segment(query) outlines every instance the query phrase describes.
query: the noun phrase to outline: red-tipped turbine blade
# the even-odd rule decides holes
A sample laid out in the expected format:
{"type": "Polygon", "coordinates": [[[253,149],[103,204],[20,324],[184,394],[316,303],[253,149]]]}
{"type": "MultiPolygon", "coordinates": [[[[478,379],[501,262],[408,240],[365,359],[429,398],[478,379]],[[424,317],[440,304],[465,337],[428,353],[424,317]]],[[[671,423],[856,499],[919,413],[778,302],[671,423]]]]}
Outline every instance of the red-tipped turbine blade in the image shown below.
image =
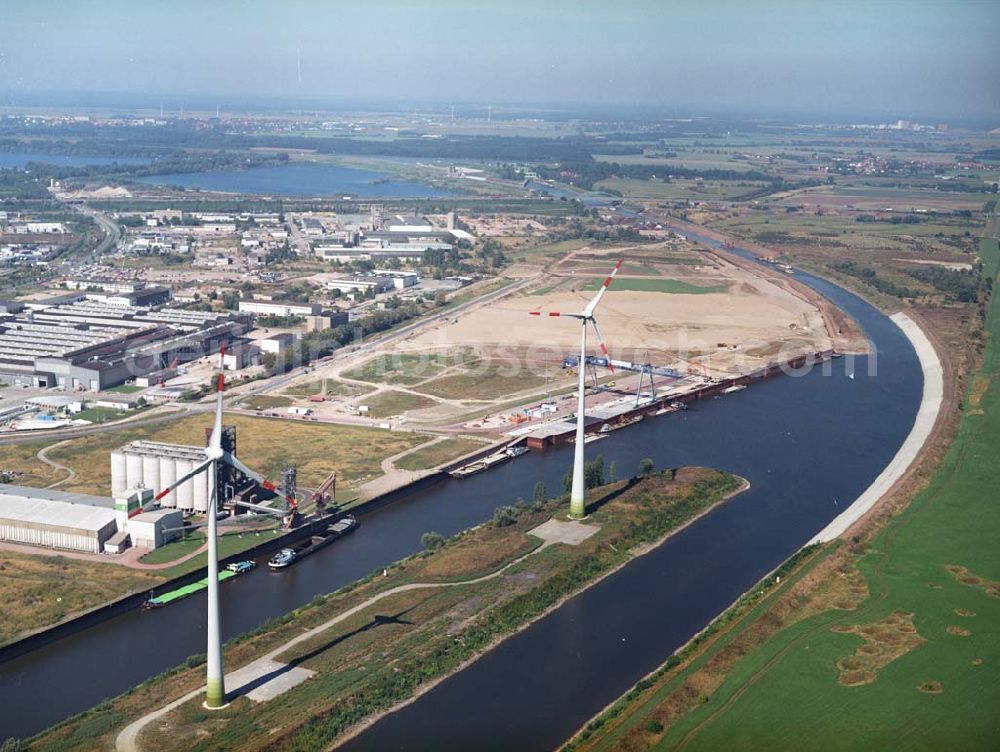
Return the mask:
{"type": "Polygon", "coordinates": [[[610,275],[606,278],[594,297],[590,302],[584,311],[584,315],[588,316],[592,315],[605,292],[620,269],[623,259],[619,259],[610,275]]]}
{"type": "Polygon", "coordinates": [[[553,317],[560,317],[562,313],[558,312],[550,312],[549,311],[548,316],[553,317]]]}
{"type": "Polygon", "coordinates": [[[595,319],[589,318],[590,321],[594,328],[599,344],[601,350],[607,360],[608,367],[613,374],[615,370],[611,362],[609,351],[606,345],[602,334],[595,319]]]}
{"type": "Polygon", "coordinates": [[[530,310],[529,315],[536,316],[540,316],[542,312],[538,311],[531,311],[530,310]]]}

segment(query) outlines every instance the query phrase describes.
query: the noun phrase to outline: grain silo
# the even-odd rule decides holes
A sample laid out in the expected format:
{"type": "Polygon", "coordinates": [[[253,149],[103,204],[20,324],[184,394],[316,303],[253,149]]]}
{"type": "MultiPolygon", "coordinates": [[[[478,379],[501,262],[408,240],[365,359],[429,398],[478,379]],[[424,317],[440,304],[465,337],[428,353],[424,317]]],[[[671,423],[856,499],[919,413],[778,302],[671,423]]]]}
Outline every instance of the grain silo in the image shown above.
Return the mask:
{"type": "MultiPolygon", "coordinates": [[[[159,475],[161,486],[160,490],[170,488],[176,480],[176,458],[162,455],[159,459],[159,475]]],[[[160,500],[161,505],[167,507],[177,507],[177,495],[176,490],[172,490],[160,500]]]]}
{"type": "MultiPolygon", "coordinates": [[[[193,511],[194,505],[194,500],[193,483],[189,480],[177,487],[177,507],[186,511],[193,511]]],[[[190,460],[178,459],[176,463],[176,476],[179,478],[191,472],[195,466],[190,460]]]]}
{"type": "Polygon", "coordinates": [[[111,456],[112,496],[118,497],[124,494],[127,487],[126,467],[127,463],[126,456],[122,449],[112,451],[111,456]]]}

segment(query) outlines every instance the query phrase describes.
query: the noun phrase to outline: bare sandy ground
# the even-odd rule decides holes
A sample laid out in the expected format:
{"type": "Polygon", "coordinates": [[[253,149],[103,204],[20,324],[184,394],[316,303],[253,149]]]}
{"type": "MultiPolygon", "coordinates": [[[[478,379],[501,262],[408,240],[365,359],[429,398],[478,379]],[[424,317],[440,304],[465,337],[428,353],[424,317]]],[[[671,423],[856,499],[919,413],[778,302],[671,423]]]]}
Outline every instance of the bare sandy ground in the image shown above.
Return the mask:
{"type": "MultiPolygon", "coordinates": [[[[821,314],[812,304],[761,278],[732,266],[717,268],[672,268],[648,279],[676,279],[700,286],[728,285],[728,292],[693,294],[633,291],[609,289],[598,310],[598,322],[614,358],[643,361],[647,350],[657,363],[693,360],[713,370],[724,372],[748,370],[777,358],[832,346],[821,314]]],[[[539,359],[574,352],[579,348],[579,324],[573,319],[528,316],[531,311],[580,312],[594,293],[582,289],[593,277],[580,275],[549,279],[556,287],[544,293],[513,296],[426,331],[406,343],[406,350],[468,346],[532,354],[539,359]]],[[[594,353],[598,349],[592,331],[587,337],[594,353]]],[[[630,279],[621,275],[616,282],[630,279]]]]}

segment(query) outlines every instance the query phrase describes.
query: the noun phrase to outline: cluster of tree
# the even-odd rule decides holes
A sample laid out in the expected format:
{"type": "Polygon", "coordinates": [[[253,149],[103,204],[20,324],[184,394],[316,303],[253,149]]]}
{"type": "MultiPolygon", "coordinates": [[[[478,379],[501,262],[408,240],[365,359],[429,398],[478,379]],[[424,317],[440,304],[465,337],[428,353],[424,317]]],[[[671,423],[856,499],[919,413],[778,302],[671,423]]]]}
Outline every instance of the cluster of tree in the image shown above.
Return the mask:
{"type": "Polygon", "coordinates": [[[932,214],[911,214],[894,214],[889,217],[864,214],[855,216],[855,222],[866,223],[875,223],[879,222],[893,224],[919,224],[927,222],[932,218],[932,214]]]}
{"type": "Polygon", "coordinates": [[[266,256],[266,263],[269,264],[279,263],[285,261],[293,260],[297,257],[295,253],[291,248],[290,243],[286,240],[280,247],[269,250],[266,256]]]}
{"type": "Polygon", "coordinates": [[[980,276],[977,270],[954,270],[941,267],[928,266],[907,271],[913,278],[931,285],[937,290],[946,294],[949,299],[959,302],[968,303],[977,302],[980,284],[980,276]]]}
{"type": "Polygon", "coordinates": [[[860,265],[852,261],[842,261],[829,265],[832,269],[859,279],[880,292],[902,298],[915,298],[920,294],[911,288],[896,283],[878,275],[874,269],[860,265]]]}
{"type": "Polygon", "coordinates": [[[572,183],[577,186],[592,190],[595,183],[614,177],[644,180],[657,179],[669,182],[670,177],[687,179],[702,178],[706,180],[733,180],[775,183],[781,179],[758,170],[706,169],[696,169],[680,165],[638,164],[622,164],[615,162],[597,161],[589,158],[571,161],[562,161],[557,164],[539,165],[537,169],[540,176],[546,179],[572,183]]]}

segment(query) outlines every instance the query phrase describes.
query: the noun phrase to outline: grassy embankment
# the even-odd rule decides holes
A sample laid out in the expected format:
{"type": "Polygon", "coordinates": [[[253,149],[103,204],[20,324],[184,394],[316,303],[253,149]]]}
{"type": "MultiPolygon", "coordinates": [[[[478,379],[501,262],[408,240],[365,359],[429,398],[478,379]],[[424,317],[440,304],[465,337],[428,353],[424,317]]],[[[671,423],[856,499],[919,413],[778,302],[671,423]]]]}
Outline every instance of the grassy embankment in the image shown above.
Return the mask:
{"type": "Polygon", "coordinates": [[[56,623],[75,613],[92,607],[97,604],[135,592],[145,591],[163,580],[159,575],[133,570],[110,563],[84,561],[54,554],[41,555],[7,551],[0,551],[0,645],[13,641],[28,633],[56,623]]]}
{"type": "MultiPolygon", "coordinates": [[[[402,702],[585,586],[630,560],[632,552],[658,539],[739,489],[739,479],[707,469],[684,469],[673,482],[668,475],[645,478],[629,489],[624,482],[601,488],[593,497],[608,502],[595,509],[588,523],[601,529],[578,547],[557,544],[535,553],[487,581],[393,594],[279,657],[318,672],[313,678],[269,702],[252,706],[246,698],[236,698],[227,710],[208,716],[197,700],[186,703],[146,729],[140,738],[143,748],[163,751],[208,749],[299,750],[324,748],[357,722],[402,702]]],[[[539,541],[525,532],[566,509],[564,498],[519,509],[510,525],[486,524],[462,534],[434,553],[414,556],[338,592],[314,600],[310,605],[229,643],[226,650],[226,665],[235,668],[376,594],[407,583],[458,583],[498,571],[539,546],[539,541]]],[[[179,669],[70,720],[31,741],[27,748],[66,751],[110,747],[118,730],[133,719],[201,684],[204,670],[196,665],[179,669]]]]}
{"type": "MultiPolygon", "coordinates": [[[[837,544],[815,558],[762,606],[744,615],[728,634],[679,672],[665,669],[653,680],[642,683],[593,724],[570,748],[581,750],[637,750],[792,749],[807,744],[826,750],[887,749],[994,749],[1000,734],[996,711],[1000,702],[1000,553],[995,539],[1000,520],[996,491],[1000,486],[1000,465],[994,461],[1000,441],[1000,299],[993,299],[986,322],[989,338],[983,361],[966,392],[958,434],[930,483],[864,547],[859,544],[835,571],[822,572],[837,544]]],[[[980,246],[986,274],[996,282],[1000,264],[1000,245],[991,238],[980,246]]]]}

